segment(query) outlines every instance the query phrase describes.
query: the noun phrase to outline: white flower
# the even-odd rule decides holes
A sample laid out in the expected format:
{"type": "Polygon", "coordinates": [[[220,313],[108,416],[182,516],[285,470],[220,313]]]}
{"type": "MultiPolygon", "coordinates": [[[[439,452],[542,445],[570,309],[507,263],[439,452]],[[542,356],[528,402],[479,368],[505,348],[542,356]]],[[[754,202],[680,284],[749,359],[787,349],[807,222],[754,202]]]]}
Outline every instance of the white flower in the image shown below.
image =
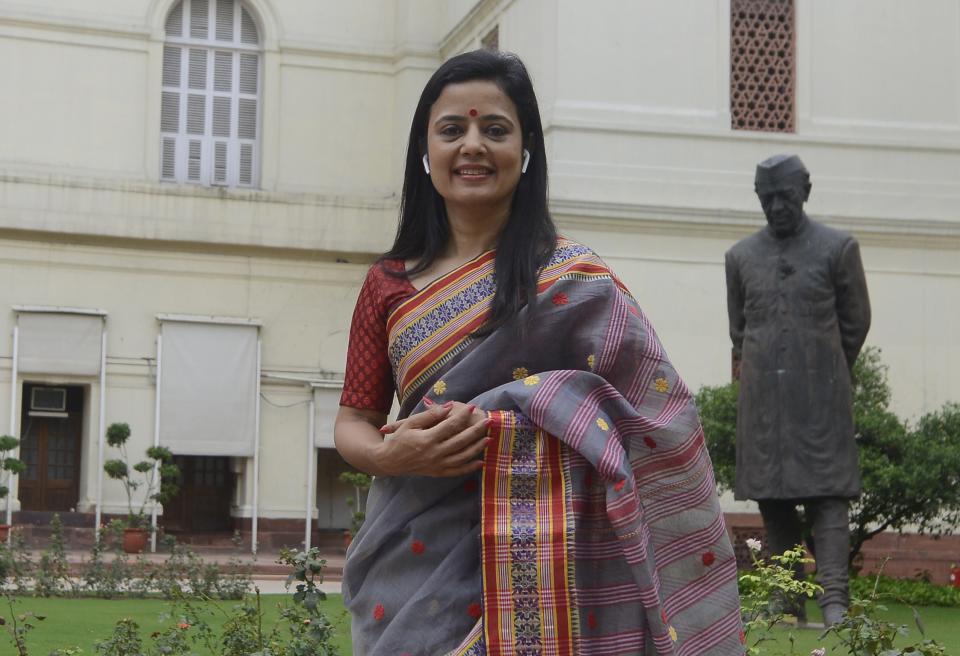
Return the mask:
{"type": "Polygon", "coordinates": [[[810,653],[810,656],[825,656],[827,650],[823,647],[813,649],[810,653]]]}
{"type": "Polygon", "coordinates": [[[748,538],[746,541],[746,545],[751,551],[758,552],[762,550],[762,544],[760,540],[752,538],[748,538]]]}

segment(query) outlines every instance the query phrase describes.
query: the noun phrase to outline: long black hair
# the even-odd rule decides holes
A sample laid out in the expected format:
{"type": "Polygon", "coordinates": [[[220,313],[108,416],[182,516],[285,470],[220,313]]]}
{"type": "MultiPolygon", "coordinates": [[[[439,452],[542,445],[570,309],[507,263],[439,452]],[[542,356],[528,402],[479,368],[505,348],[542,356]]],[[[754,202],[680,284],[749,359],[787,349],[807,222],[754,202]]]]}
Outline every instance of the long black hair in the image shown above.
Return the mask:
{"type": "Polygon", "coordinates": [[[514,193],[509,217],[500,235],[495,260],[496,287],[489,320],[477,334],[487,334],[518,313],[521,308],[535,299],[538,271],[546,264],[555,247],[557,235],[547,204],[547,166],[542,125],[537,101],[531,80],[525,66],[516,55],[489,50],[476,50],[453,57],[442,64],[425,85],[412,120],[407,152],[398,228],[393,246],[381,259],[418,259],[417,265],[406,273],[415,274],[428,269],[441,253],[450,238],[450,229],[443,199],[435,189],[420,160],[426,152],[426,136],[431,108],[447,85],[476,80],[492,81],[516,105],[524,147],[531,153],[527,172],[522,174],[514,193]]]}

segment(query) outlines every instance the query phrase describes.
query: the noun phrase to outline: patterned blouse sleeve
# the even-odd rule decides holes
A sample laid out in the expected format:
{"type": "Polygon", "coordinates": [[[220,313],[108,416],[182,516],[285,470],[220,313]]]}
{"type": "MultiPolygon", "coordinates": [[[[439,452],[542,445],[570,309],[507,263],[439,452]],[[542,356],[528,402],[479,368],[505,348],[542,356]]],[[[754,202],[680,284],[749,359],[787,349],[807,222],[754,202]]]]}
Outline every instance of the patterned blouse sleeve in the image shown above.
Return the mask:
{"type": "Polygon", "coordinates": [[[379,265],[375,264],[370,269],[362,287],[354,310],[349,337],[344,385],[339,405],[358,409],[373,410],[388,414],[391,408],[394,389],[392,368],[388,356],[388,344],[386,324],[387,309],[381,285],[379,265]]]}

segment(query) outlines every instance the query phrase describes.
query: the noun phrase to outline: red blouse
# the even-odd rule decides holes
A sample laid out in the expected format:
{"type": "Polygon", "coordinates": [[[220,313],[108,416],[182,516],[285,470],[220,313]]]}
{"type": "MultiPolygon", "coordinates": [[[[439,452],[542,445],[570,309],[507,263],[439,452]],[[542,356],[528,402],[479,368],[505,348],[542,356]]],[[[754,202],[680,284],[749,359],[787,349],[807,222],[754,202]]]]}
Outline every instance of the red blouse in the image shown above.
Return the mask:
{"type": "Polygon", "coordinates": [[[385,270],[402,271],[405,267],[403,260],[385,260],[370,267],[358,297],[351,324],[344,382],[340,405],[358,409],[373,410],[388,414],[391,409],[395,386],[392,368],[388,355],[387,318],[392,310],[417,292],[408,279],[391,275],[385,270]]]}

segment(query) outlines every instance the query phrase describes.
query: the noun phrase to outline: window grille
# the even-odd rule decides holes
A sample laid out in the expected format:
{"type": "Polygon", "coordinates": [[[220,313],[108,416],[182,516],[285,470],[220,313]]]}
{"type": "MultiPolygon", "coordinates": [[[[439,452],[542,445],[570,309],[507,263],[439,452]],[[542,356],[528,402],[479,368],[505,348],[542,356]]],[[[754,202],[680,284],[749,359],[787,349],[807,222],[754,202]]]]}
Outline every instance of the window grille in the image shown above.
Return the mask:
{"type": "Polygon", "coordinates": [[[730,93],[731,127],[735,130],[795,132],[795,13],[794,0],[731,0],[731,24],[730,93]]]}
{"type": "Polygon", "coordinates": [[[160,176],[165,181],[205,185],[253,187],[258,183],[261,70],[260,33],[254,18],[240,0],[182,0],[171,9],[166,22],[166,38],[163,49],[162,89],[161,95],[160,176]]]}

